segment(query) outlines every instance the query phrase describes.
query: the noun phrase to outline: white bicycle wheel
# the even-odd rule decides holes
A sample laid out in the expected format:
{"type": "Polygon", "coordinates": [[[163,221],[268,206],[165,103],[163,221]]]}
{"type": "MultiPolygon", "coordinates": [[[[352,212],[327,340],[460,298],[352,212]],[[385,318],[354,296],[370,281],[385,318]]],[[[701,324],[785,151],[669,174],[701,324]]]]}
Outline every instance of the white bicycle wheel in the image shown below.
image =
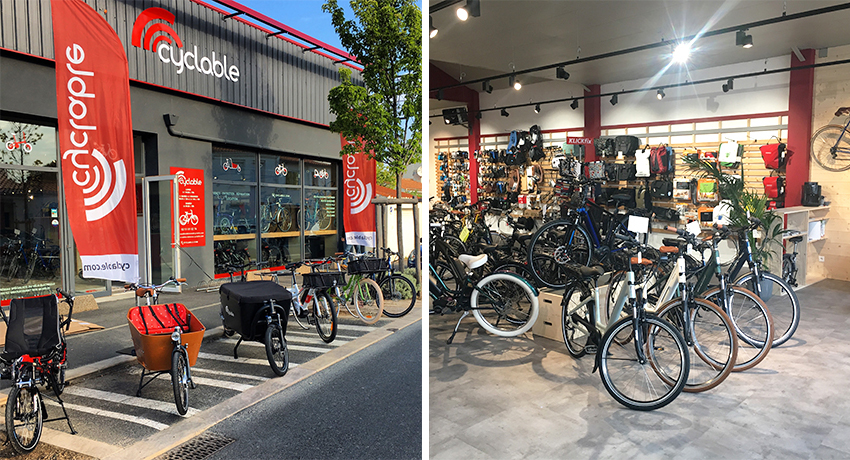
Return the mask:
{"type": "Polygon", "coordinates": [[[533,289],[528,283],[519,277],[509,273],[500,272],[486,276],[478,283],[470,298],[471,311],[481,327],[493,334],[504,337],[514,337],[522,334],[531,329],[539,314],[538,298],[533,289]]]}

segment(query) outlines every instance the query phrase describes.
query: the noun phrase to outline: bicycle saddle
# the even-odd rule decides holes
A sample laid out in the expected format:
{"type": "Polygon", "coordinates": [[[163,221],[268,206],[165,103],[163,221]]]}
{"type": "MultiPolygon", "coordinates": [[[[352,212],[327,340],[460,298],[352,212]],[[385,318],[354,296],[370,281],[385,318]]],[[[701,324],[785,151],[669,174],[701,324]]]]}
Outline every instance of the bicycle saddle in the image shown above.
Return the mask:
{"type": "Polygon", "coordinates": [[[583,278],[587,278],[596,276],[600,276],[605,273],[605,269],[600,265],[596,265],[592,267],[582,266],[578,266],[578,272],[583,278]]]}
{"type": "Polygon", "coordinates": [[[803,240],[803,236],[801,235],[796,236],[791,238],[789,238],[789,241],[795,244],[799,243],[803,240]]]}
{"type": "Polygon", "coordinates": [[[475,256],[463,254],[458,257],[458,260],[468,267],[470,269],[474,269],[483,266],[487,262],[488,258],[487,254],[483,254],[475,256]]]}

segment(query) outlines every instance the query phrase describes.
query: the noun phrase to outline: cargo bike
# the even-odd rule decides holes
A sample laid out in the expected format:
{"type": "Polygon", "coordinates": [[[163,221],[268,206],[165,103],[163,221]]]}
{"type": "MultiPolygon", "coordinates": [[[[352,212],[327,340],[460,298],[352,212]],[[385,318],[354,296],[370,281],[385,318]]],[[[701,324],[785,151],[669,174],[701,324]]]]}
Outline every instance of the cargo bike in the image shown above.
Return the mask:
{"type": "Polygon", "coordinates": [[[191,376],[191,369],[196,363],[205,330],[203,324],[183,304],[157,304],[159,296],[165,286],[185,284],[185,279],[171,279],[160,285],[127,284],[124,289],[135,290],[136,306],[128,310],[127,317],[137,361],[143,366],[136,397],[141,396],[142,389],[162,374],[170,373],[177,412],[181,415],[186,415],[189,405],[188,390],[196,387],[191,376]]]}
{"type": "Polygon", "coordinates": [[[292,297],[290,291],[274,282],[267,280],[243,281],[222,284],[220,288],[220,314],[224,329],[224,335],[229,337],[236,333],[241,335],[233,350],[234,358],[238,359],[238,348],[242,340],[264,342],[268,362],[276,375],[281,376],[287,372],[289,365],[289,353],[285,337],[292,297]]]}

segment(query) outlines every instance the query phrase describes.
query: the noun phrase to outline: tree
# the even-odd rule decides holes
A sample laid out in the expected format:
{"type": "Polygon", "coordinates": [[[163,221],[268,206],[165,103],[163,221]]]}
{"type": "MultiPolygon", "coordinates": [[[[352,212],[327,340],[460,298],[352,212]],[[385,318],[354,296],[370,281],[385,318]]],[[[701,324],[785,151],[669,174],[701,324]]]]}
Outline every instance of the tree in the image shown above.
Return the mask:
{"type": "MultiPolygon", "coordinates": [[[[351,68],[340,67],[341,85],[331,90],[328,97],[331,112],[338,118],[329,124],[332,131],[340,133],[347,139],[360,139],[364,153],[386,166],[396,179],[397,197],[401,194],[400,180],[408,165],[421,161],[421,98],[422,84],[421,55],[422,38],[421,11],[412,0],[351,0],[350,4],[356,18],[349,20],[336,0],[327,0],[322,9],[332,14],[332,22],[342,44],[364,67],[360,75],[365,86],[358,85],[353,81],[351,68]]],[[[361,145],[347,144],[340,154],[353,154],[360,151],[361,145]]]]}

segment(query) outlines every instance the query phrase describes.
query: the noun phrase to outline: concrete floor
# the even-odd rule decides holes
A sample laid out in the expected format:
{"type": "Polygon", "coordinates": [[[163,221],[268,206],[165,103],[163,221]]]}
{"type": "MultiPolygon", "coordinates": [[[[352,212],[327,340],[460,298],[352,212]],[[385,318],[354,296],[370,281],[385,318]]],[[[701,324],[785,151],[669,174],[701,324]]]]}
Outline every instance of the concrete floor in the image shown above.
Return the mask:
{"type": "Polygon", "coordinates": [[[560,458],[615,459],[648,458],[811,459],[850,458],[850,282],[826,280],[797,292],[802,308],[800,325],[794,337],[781,347],[774,349],[758,367],[742,373],[734,373],[716,389],[699,394],[683,394],[665,408],[651,412],[629,411],[611,398],[603,387],[598,373],[591,374],[593,358],[571,359],[562,342],[530,335],[509,339],[496,337],[482,330],[471,316],[464,320],[452,346],[445,343],[460,315],[430,316],[429,373],[430,423],[430,457],[434,459],[519,458],[560,458]]]}

